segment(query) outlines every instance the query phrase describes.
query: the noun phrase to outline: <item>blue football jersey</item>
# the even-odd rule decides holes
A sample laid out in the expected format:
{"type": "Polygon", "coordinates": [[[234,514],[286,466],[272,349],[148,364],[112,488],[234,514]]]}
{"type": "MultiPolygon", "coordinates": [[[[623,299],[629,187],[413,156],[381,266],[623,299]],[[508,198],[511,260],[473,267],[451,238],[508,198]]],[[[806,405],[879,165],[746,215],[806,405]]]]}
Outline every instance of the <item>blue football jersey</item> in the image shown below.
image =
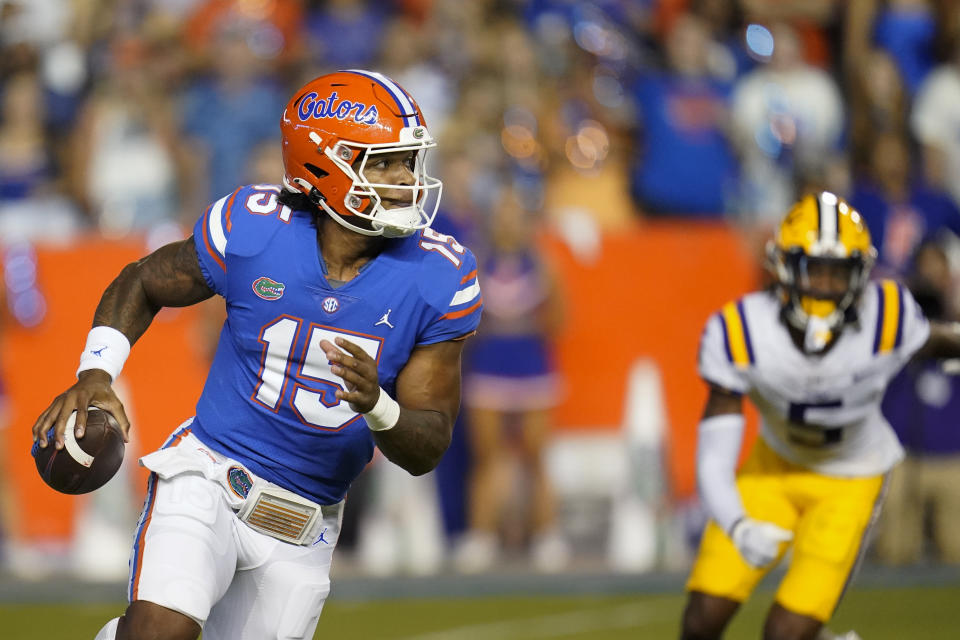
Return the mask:
{"type": "Polygon", "coordinates": [[[426,229],[408,237],[388,241],[382,253],[365,265],[354,279],[335,288],[326,279],[313,215],[279,204],[277,185],[244,186],[213,204],[195,224],[194,236],[201,269],[210,287],[226,300],[227,315],[213,362],[197,407],[192,430],[206,443],[274,483],[324,504],[338,503],[372,456],[374,443],[363,417],[335,398],[335,390],[343,387],[343,380],[332,373],[319,341],[342,337],[360,346],[377,361],[380,386],[395,396],[396,378],[416,346],[459,338],[475,331],[483,305],[474,255],[451,237],[426,229]]]}

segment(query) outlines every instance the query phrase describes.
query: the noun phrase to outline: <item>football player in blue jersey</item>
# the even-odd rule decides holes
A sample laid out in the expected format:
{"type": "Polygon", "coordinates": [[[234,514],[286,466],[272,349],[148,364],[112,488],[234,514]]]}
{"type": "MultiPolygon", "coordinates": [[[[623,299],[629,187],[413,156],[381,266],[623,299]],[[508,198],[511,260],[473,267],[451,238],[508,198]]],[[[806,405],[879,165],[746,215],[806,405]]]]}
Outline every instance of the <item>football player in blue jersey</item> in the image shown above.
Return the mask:
{"type": "Polygon", "coordinates": [[[195,415],[178,428],[162,448],[140,459],[151,472],[144,510],[136,532],[130,564],[129,605],[124,616],[110,621],[95,638],[186,640],[235,640],[312,638],[329,586],[329,571],[347,489],[379,447],[386,457],[411,473],[420,475],[434,468],[448,446],[459,405],[461,348],[478,324],[482,303],[473,254],[453,239],[430,229],[442,185],[425,172],[424,154],[435,145],[416,102],[391,79],[376,73],[352,69],[323,76],[300,88],[285,108],[281,121],[284,184],[243,186],[212,204],[196,224],[193,235],[125,267],[103,294],[81,359],[77,382],[52,402],[35,423],[33,433],[40,446],[62,447],[69,417],[75,412],[75,434],[81,438],[89,405],[111,411],[127,433],[130,424],[111,386],[133,345],[163,306],[188,306],[218,294],[226,299],[227,317],[195,415]]]}

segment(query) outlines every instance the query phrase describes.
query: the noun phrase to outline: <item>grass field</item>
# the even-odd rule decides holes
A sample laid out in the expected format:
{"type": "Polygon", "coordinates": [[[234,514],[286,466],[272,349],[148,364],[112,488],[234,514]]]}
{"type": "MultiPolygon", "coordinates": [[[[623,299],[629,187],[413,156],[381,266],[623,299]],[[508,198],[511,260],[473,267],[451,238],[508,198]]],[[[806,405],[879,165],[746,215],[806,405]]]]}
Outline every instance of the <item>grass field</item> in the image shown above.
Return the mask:
{"type": "MultiPolygon", "coordinates": [[[[683,600],[681,595],[620,594],[611,596],[575,596],[434,598],[363,601],[330,599],[325,607],[315,638],[343,640],[508,640],[560,638],[574,640],[675,639],[683,600]]],[[[960,585],[902,588],[858,588],[848,594],[830,627],[837,631],[856,629],[865,640],[956,640],[960,635],[960,585]]],[[[104,621],[121,613],[123,605],[24,605],[0,605],[0,636],[5,640],[91,640],[104,621]]],[[[726,637],[730,640],[756,640],[766,609],[773,597],[770,591],[760,593],[741,610],[726,637]]]]}

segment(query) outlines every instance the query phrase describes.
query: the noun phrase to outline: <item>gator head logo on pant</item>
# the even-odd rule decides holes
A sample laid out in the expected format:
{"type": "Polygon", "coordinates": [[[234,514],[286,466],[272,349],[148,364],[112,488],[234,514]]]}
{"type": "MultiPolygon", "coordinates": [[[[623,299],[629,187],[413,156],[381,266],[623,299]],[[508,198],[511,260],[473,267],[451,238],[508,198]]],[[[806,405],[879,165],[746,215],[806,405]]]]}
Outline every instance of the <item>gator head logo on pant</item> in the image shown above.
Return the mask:
{"type": "Polygon", "coordinates": [[[251,490],[253,485],[253,481],[249,474],[241,466],[233,466],[228,470],[227,477],[228,481],[231,488],[238,497],[245,499],[251,490]]]}

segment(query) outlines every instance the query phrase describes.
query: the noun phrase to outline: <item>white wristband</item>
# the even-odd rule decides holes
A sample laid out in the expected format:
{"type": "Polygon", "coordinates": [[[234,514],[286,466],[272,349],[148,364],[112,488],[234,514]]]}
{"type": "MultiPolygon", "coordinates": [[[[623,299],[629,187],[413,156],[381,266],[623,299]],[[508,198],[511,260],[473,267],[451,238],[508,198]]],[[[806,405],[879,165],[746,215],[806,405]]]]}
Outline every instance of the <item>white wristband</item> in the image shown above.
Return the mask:
{"type": "Polygon", "coordinates": [[[80,363],[77,374],[90,369],[100,369],[106,371],[114,381],[121,371],[130,352],[131,346],[129,341],[125,335],[116,329],[106,326],[96,326],[88,334],[86,345],[80,359],[80,363]]]}
{"type": "Polygon", "coordinates": [[[400,404],[395,400],[382,388],[380,388],[380,393],[376,403],[370,411],[364,414],[365,420],[370,430],[375,431],[383,431],[391,429],[397,424],[400,414],[400,404]]]}

